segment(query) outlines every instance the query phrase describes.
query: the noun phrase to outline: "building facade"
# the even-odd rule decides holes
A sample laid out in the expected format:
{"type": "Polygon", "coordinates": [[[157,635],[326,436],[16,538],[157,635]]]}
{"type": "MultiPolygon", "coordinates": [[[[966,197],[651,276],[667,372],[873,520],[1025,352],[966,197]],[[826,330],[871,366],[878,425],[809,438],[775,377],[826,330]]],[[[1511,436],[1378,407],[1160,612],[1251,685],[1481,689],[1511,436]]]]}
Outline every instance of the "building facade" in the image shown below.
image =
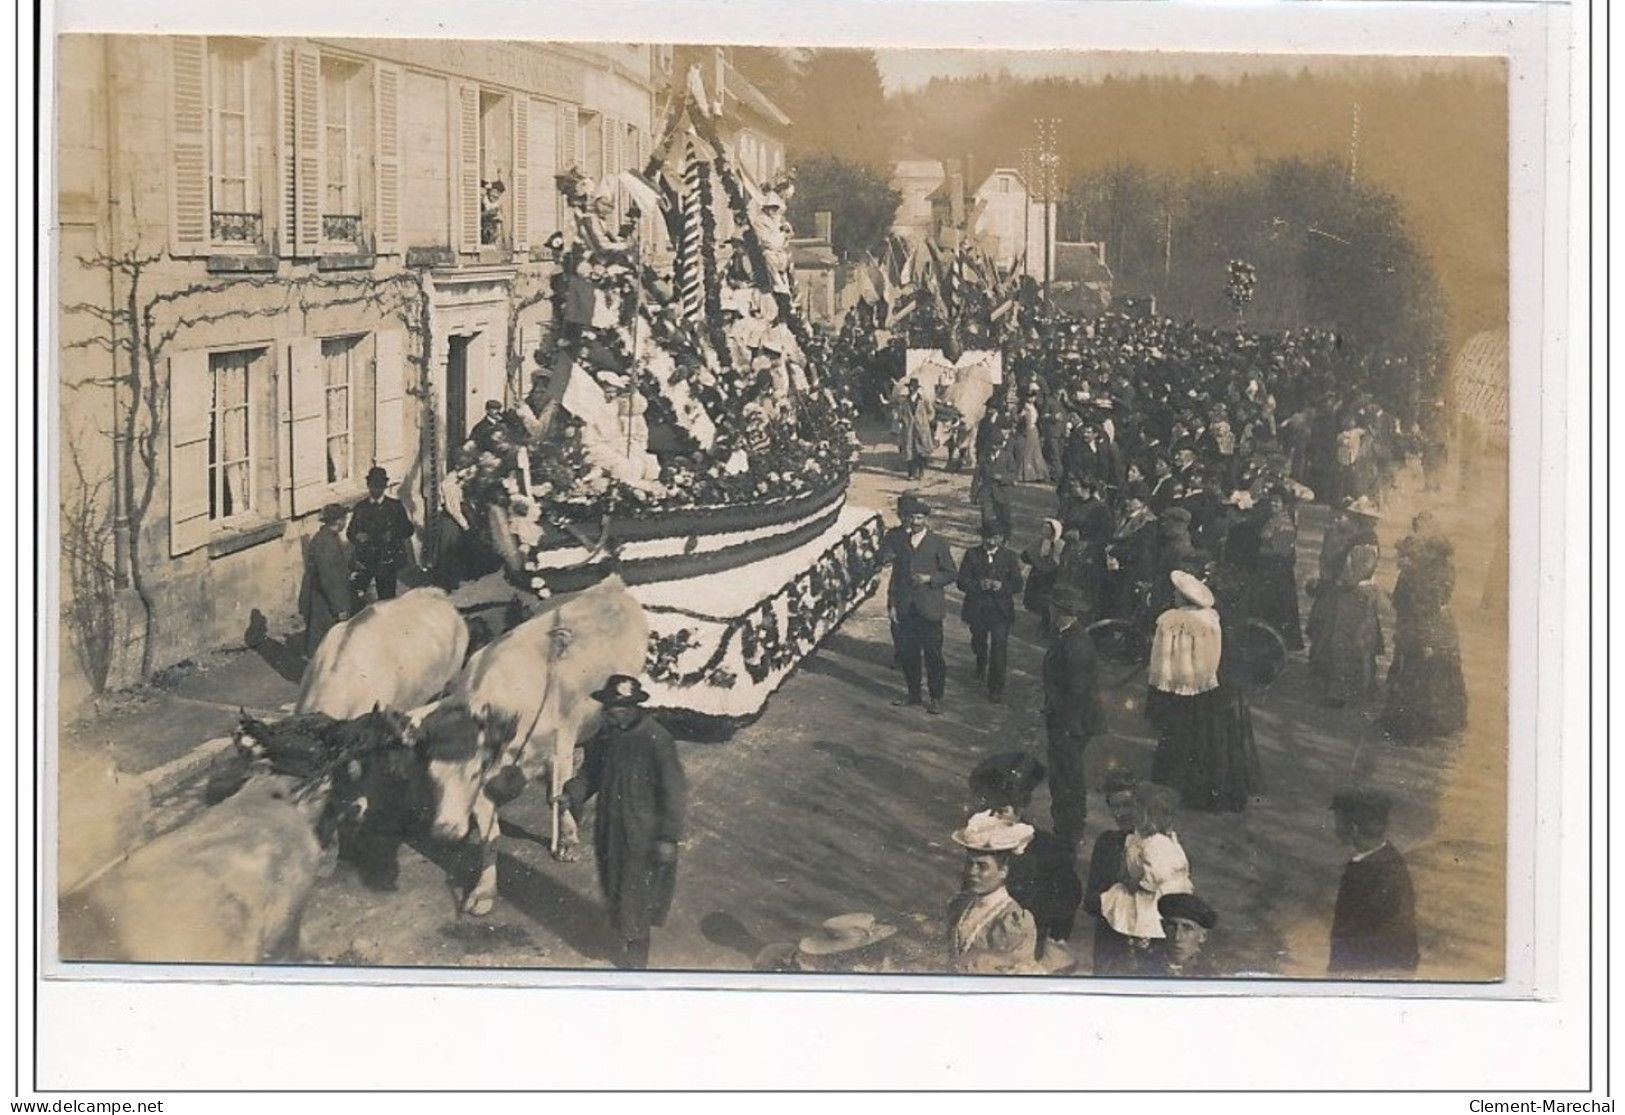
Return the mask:
{"type": "MultiPolygon", "coordinates": [[[[97,686],[126,684],[164,666],[240,639],[255,614],[292,623],[304,547],[324,503],[356,501],[370,467],[381,466],[422,529],[449,458],[489,398],[512,402],[524,393],[551,320],[552,237],[567,221],[555,177],[574,166],[626,206],[614,176],[639,167],[650,151],[656,99],[672,68],[670,48],[405,40],[78,36],[59,40],[57,397],[60,428],[63,707],[97,686]]],[[[643,232],[656,252],[659,222],[649,215],[643,232]]]]}

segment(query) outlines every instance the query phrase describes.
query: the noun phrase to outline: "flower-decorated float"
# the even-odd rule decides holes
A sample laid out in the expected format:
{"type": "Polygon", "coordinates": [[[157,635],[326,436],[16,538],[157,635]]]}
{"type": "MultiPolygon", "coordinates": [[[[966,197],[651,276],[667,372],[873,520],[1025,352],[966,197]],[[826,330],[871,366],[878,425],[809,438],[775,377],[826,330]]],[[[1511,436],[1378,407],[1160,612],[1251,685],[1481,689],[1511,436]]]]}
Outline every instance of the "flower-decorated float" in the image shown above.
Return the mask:
{"type": "Polygon", "coordinates": [[[541,597],[581,589],[615,569],[643,604],[652,629],[646,676],[654,707],[734,722],[754,717],[788,673],[878,585],[881,520],[874,511],[846,505],[846,489],[859,444],[852,428],[853,406],[827,382],[793,298],[785,203],[794,182],[752,183],[721,138],[698,78],[692,76],[643,172],[596,184],[572,171],[559,179],[574,225],[553,243],[561,264],[552,291],[554,329],[539,360],[549,373],[514,414],[515,436],[464,465],[471,477],[464,489],[515,585],[541,597]],[[643,259],[636,230],[645,213],[662,217],[673,249],[669,270],[643,259]],[[617,196],[626,220],[615,228],[617,196]]]}

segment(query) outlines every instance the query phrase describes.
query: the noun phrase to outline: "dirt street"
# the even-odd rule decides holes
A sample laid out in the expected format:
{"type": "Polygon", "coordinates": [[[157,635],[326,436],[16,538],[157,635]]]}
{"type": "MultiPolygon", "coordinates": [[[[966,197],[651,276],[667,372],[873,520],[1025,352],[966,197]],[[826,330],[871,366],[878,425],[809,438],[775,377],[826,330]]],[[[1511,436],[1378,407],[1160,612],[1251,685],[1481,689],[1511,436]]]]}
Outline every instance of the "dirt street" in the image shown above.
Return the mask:
{"type": "MultiPolygon", "coordinates": [[[[653,964],[661,969],[742,970],[764,944],[798,939],[838,912],[867,911],[899,927],[892,954],[905,970],[942,970],[946,904],[957,888],[961,854],[949,837],[969,811],[966,771],[993,751],[1042,744],[1038,668],[1042,653],[1035,617],[1021,614],[1013,638],[1006,704],[991,705],[973,681],[969,640],[952,593],[946,629],[949,677],[944,716],[889,705],[903,688],[891,659],[883,591],[860,608],[786,683],[759,719],[722,742],[680,741],[692,793],[674,909],[654,941],[653,964]]],[[[1420,492],[1420,476],[1408,476],[1384,513],[1382,587],[1392,587],[1394,546],[1416,508],[1432,506],[1457,548],[1457,601],[1470,695],[1470,728],[1458,742],[1404,749],[1386,742],[1359,709],[1329,710],[1313,701],[1302,654],[1252,706],[1266,790],[1240,814],[1190,814],[1178,826],[1198,888],[1221,913],[1208,950],[1219,972],[1310,978],[1324,975],[1331,908],[1346,851],[1335,842],[1327,804],[1333,791],[1358,775],[1392,791],[1397,804],[1390,839],[1409,856],[1417,888],[1423,978],[1498,979],[1503,969],[1506,841],[1505,618],[1480,603],[1491,560],[1495,493],[1420,492]]],[[[458,915],[446,879],[459,851],[427,844],[404,851],[398,890],[367,891],[347,865],[320,883],[305,916],[304,945],[314,963],[405,968],[607,968],[606,933],[589,846],[578,863],[554,862],[544,844],[549,825],[545,797],[533,789],[504,811],[499,904],[489,918],[458,915]]],[[[1092,783],[1111,759],[1148,771],[1153,742],[1142,716],[1144,674],[1108,694],[1110,731],[1089,747],[1092,783]]],[[[976,536],[967,477],[933,470],[917,488],[939,509],[933,522],[960,555],[976,536]]],[[[896,495],[906,487],[890,445],[872,441],[849,498],[893,516],[896,495]]],[[[1018,491],[1015,548],[1024,546],[1053,507],[1053,490],[1034,483],[1018,491]]],[[[1300,583],[1313,571],[1326,512],[1306,507],[1299,542],[1300,583]]],[[[265,670],[252,702],[269,708],[292,699],[295,684],[265,670]]],[[[1108,816],[1094,792],[1083,859],[1108,816]]],[[[1087,967],[1092,921],[1082,914],[1072,945],[1087,967]]],[[[1041,788],[1032,817],[1049,826],[1048,800],[1041,788]]]]}

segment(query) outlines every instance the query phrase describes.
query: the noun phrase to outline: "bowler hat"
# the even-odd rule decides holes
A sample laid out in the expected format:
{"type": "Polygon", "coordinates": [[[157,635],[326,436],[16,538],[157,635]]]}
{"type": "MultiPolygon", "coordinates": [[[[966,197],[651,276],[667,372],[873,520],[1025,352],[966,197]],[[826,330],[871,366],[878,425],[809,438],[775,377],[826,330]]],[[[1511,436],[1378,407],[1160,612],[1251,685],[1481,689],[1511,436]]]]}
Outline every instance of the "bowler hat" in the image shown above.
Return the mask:
{"type": "Polygon", "coordinates": [[[1176,893],[1162,896],[1158,901],[1158,913],[1162,919],[1178,919],[1192,922],[1207,930],[1213,929],[1219,919],[1216,911],[1203,899],[1192,893],[1176,893]]]}
{"type": "Polygon", "coordinates": [[[650,696],[642,687],[638,679],[629,675],[615,674],[609,677],[603,688],[590,694],[595,700],[607,707],[629,707],[639,705],[649,700],[650,696]]]}
{"type": "Polygon", "coordinates": [[[923,515],[928,515],[932,512],[930,506],[917,496],[911,493],[906,493],[900,497],[898,504],[898,511],[900,516],[923,515]]]}
{"type": "Polygon", "coordinates": [[[1331,805],[1333,811],[1364,827],[1382,828],[1386,826],[1391,812],[1392,800],[1386,793],[1373,789],[1353,789],[1334,793],[1331,805]]]}
{"type": "Polygon", "coordinates": [[[1030,799],[1037,784],[1043,780],[1047,772],[1042,763],[1024,751],[1010,751],[993,755],[979,762],[969,774],[969,787],[980,799],[992,806],[1021,805],[1030,799]]]}
{"type": "Polygon", "coordinates": [[[981,526],[980,533],[980,537],[985,540],[989,540],[995,538],[1004,538],[1008,536],[1007,531],[995,521],[989,521],[981,526]]]}
{"type": "Polygon", "coordinates": [[[390,477],[384,468],[376,465],[370,468],[366,476],[366,482],[368,486],[377,484],[388,485],[390,477]]]}

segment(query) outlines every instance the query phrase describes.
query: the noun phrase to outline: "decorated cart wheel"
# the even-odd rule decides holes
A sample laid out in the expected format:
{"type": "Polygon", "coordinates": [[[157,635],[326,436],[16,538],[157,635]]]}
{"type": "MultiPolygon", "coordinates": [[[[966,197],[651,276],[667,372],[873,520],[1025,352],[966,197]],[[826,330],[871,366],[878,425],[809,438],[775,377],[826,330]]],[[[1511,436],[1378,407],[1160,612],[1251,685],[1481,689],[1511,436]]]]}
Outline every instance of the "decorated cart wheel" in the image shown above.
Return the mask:
{"type": "Polygon", "coordinates": [[[1271,685],[1282,673],[1286,665],[1287,653],[1283,640],[1275,629],[1261,620],[1249,619],[1236,635],[1240,663],[1239,678],[1242,685],[1253,690],[1262,690],[1271,685]]]}
{"type": "Polygon", "coordinates": [[[1120,619],[1103,619],[1093,623],[1086,629],[1099,659],[1099,679],[1104,686],[1113,687],[1125,684],[1145,669],[1149,659],[1150,643],[1145,633],[1129,621],[1120,619]]]}

